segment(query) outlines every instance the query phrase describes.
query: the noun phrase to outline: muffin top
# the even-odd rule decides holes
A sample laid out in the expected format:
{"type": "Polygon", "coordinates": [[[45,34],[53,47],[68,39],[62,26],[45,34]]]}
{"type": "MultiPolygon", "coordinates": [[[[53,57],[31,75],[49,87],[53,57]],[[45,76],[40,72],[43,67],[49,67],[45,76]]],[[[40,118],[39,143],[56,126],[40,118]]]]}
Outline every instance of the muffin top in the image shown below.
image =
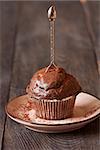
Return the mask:
{"type": "Polygon", "coordinates": [[[74,95],[77,95],[81,90],[81,88],[79,84],[75,78],[71,75],[65,72],[66,71],[62,68],[57,66],[52,65],[48,67],[46,67],[36,72],[33,76],[31,80],[29,85],[27,87],[26,91],[31,98],[42,99],[48,99],[50,100],[55,99],[60,100],[67,97],[74,95]]]}

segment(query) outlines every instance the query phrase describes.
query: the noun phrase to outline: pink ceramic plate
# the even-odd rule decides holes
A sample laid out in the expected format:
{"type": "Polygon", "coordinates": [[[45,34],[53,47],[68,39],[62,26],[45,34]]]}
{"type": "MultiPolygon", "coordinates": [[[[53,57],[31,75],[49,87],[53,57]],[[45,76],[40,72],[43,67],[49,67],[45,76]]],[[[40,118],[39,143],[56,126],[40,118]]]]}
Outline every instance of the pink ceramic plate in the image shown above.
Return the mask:
{"type": "Polygon", "coordinates": [[[70,118],[59,120],[49,120],[41,119],[37,117],[36,116],[34,108],[34,104],[29,100],[27,95],[25,95],[15,98],[9,102],[7,106],[6,107],[6,112],[9,117],[13,120],[24,125],[28,128],[35,131],[51,133],[58,132],[67,132],[78,129],[82,127],[88,123],[92,121],[98,117],[100,113],[100,102],[97,98],[86,93],[81,92],[78,96],[77,96],[73,113],[73,116],[70,118]]]}

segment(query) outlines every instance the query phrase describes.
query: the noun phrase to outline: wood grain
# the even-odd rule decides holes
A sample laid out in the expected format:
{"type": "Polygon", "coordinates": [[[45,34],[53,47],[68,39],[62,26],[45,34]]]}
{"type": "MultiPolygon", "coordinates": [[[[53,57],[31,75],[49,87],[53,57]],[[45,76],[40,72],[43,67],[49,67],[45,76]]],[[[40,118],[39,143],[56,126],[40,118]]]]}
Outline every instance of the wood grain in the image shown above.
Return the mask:
{"type": "MultiPolygon", "coordinates": [[[[80,82],[82,86],[83,90],[96,96],[98,96],[98,72],[96,64],[96,60],[94,54],[94,50],[92,49],[92,45],[87,31],[84,14],[81,6],[79,2],[56,2],[57,10],[58,10],[57,14],[58,18],[56,24],[56,63],[61,66],[65,68],[67,72],[72,73],[80,82]]],[[[18,33],[16,40],[16,46],[13,63],[13,67],[10,90],[10,98],[25,93],[25,88],[28,83],[34,72],[42,67],[44,67],[49,64],[49,31],[48,33],[49,24],[47,18],[46,11],[49,5],[47,2],[21,2],[21,11],[19,15],[18,33]]],[[[33,132],[7,118],[5,126],[5,132],[3,140],[3,146],[2,144],[4,150],[89,150],[99,150],[100,143],[99,138],[100,133],[99,126],[99,119],[98,119],[79,130],[70,133],[58,134],[45,134],[41,133],[33,132]]]]}
{"type": "MultiPolygon", "coordinates": [[[[95,51],[98,67],[99,75],[99,79],[100,79],[100,41],[99,43],[100,39],[100,2],[95,2],[97,3],[93,2],[89,2],[89,7],[91,18],[91,22],[93,27],[93,31],[95,35],[96,39],[95,43],[94,47],[95,45],[95,51]]],[[[100,80],[99,81],[98,94],[99,98],[100,96],[100,80]]]]}
{"type": "Polygon", "coordinates": [[[14,3],[9,4],[11,3],[0,2],[0,20],[1,18],[0,25],[0,148],[1,150],[3,140],[4,128],[6,119],[5,110],[5,104],[6,104],[9,97],[9,93],[11,77],[12,67],[13,62],[14,48],[14,42],[16,29],[16,15],[17,5],[16,7],[14,3]],[[9,20],[9,21],[6,20],[10,19],[9,20]]]}

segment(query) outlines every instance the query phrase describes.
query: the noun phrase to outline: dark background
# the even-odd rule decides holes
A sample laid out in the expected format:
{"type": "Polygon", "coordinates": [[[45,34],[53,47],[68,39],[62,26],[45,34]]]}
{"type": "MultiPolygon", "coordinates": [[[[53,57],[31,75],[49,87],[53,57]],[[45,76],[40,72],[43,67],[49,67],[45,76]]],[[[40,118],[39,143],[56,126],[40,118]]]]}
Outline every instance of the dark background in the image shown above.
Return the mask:
{"type": "MultiPolygon", "coordinates": [[[[45,134],[33,132],[26,129],[22,126],[12,121],[6,117],[4,108],[10,98],[25,93],[25,88],[33,74],[35,72],[39,69],[46,66],[50,63],[49,25],[47,17],[47,10],[50,5],[50,2],[42,1],[25,1],[27,2],[21,1],[4,1],[0,1],[0,149],[9,150],[74,150],[99,150],[100,146],[100,136],[99,119],[97,119],[93,122],[81,129],[70,133],[58,134],[45,134]]],[[[100,98],[99,76],[100,66],[100,2],[95,1],[91,1],[84,3],[77,1],[60,1],[56,3],[57,14],[56,25],[56,63],[65,69],[69,73],[73,74],[79,81],[84,91],[96,96],[100,98]]]]}

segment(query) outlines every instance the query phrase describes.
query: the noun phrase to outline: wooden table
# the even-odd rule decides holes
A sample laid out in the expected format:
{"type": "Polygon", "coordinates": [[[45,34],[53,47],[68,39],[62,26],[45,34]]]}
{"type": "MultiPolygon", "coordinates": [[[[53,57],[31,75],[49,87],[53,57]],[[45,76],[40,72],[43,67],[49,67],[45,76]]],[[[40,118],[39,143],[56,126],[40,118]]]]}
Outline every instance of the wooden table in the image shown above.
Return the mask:
{"type": "MultiPolygon", "coordinates": [[[[100,126],[99,119],[97,119],[83,128],[76,131],[70,133],[56,134],[46,134],[34,132],[27,129],[23,126],[13,121],[6,116],[4,108],[7,103],[9,99],[14,97],[25,93],[25,88],[33,74],[36,71],[40,68],[47,66],[49,63],[50,48],[49,43],[49,25],[47,17],[46,11],[49,6],[49,2],[36,2],[32,1],[28,2],[7,2],[0,1],[0,20],[0,63],[0,149],[7,150],[100,150],[100,126]]],[[[61,66],[65,68],[67,72],[71,73],[79,80],[82,87],[84,91],[92,94],[100,98],[99,76],[100,60],[100,2],[91,2],[85,3],[83,5],[79,2],[56,2],[57,11],[56,30],[56,63],[61,66]]]]}

